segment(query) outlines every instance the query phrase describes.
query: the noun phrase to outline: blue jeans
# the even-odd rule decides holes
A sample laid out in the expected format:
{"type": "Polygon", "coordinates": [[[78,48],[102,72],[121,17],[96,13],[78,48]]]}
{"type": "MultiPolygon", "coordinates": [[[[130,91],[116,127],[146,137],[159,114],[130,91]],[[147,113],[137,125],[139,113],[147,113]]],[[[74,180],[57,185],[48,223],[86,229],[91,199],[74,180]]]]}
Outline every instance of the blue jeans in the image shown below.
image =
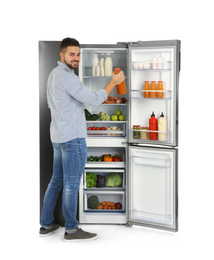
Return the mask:
{"type": "Polygon", "coordinates": [[[54,151],[53,169],[53,173],[52,177],[45,194],[43,208],[41,218],[41,226],[50,226],[53,224],[54,220],[53,212],[56,205],[57,199],[60,192],[63,186],[62,207],[63,213],[65,220],[65,228],[67,229],[76,228],[78,224],[76,217],[77,213],[77,209],[78,195],[80,183],[86,161],[87,151],[86,142],[84,138],[79,138],[63,143],[52,143],[54,151]]]}

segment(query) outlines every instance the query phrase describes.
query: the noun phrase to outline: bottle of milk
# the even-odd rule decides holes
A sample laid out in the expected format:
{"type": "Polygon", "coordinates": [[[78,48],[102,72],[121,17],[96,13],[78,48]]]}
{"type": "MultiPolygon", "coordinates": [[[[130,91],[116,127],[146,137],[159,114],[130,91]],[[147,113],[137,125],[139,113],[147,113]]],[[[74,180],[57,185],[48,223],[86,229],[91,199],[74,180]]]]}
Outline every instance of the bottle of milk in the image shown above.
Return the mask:
{"type": "Polygon", "coordinates": [[[107,54],[107,56],[105,60],[105,76],[112,76],[113,70],[113,64],[112,59],[110,54],[107,54]]]}
{"type": "Polygon", "coordinates": [[[92,63],[92,76],[96,76],[96,68],[99,64],[99,60],[97,54],[94,54],[93,60],[92,63]]]}

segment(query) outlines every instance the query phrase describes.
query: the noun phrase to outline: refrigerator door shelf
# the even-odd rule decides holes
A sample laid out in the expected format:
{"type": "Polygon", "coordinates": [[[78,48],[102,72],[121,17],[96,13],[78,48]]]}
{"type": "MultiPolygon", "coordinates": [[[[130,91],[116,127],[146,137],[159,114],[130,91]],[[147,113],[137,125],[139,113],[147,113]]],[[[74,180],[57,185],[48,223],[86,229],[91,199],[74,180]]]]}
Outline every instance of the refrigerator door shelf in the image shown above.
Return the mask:
{"type": "Polygon", "coordinates": [[[130,93],[130,98],[137,98],[144,99],[152,101],[159,101],[168,99],[172,99],[172,90],[131,90],[130,93]],[[157,98],[159,97],[154,98],[148,97],[144,97],[144,92],[149,93],[149,94],[153,92],[159,93],[163,93],[163,98],[157,98]]]}
{"type": "Polygon", "coordinates": [[[125,169],[104,169],[102,168],[98,169],[88,168],[84,170],[83,177],[83,186],[84,190],[86,190],[90,191],[94,189],[97,191],[102,191],[100,192],[107,190],[111,191],[112,190],[116,191],[119,190],[124,190],[126,185],[125,186],[126,181],[125,174],[125,169]],[[87,177],[87,173],[92,173],[94,174],[103,176],[104,178],[111,173],[116,173],[120,175],[121,179],[121,183],[119,186],[113,187],[115,186],[111,187],[107,186],[103,187],[97,187],[87,188],[87,183],[86,179],[87,177]]]}
{"type": "Polygon", "coordinates": [[[129,189],[129,219],[128,224],[139,225],[173,231],[177,231],[177,200],[178,196],[177,191],[177,149],[140,147],[130,146],[129,149],[129,158],[130,158],[128,179],[129,189]]]}
{"type": "Polygon", "coordinates": [[[109,214],[118,213],[124,213],[126,210],[125,193],[124,191],[120,191],[116,192],[117,191],[111,192],[107,191],[103,192],[95,191],[87,192],[89,191],[84,191],[83,208],[84,212],[91,213],[105,213],[109,214]],[[122,207],[121,209],[104,209],[106,208],[100,209],[92,209],[88,207],[88,198],[92,197],[90,196],[97,196],[100,203],[102,202],[106,202],[119,203],[123,206],[122,207]]]}
{"type": "Polygon", "coordinates": [[[172,61],[160,61],[156,62],[152,61],[140,61],[138,62],[132,62],[131,65],[131,70],[148,71],[165,71],[172,70],[172,61]]]}

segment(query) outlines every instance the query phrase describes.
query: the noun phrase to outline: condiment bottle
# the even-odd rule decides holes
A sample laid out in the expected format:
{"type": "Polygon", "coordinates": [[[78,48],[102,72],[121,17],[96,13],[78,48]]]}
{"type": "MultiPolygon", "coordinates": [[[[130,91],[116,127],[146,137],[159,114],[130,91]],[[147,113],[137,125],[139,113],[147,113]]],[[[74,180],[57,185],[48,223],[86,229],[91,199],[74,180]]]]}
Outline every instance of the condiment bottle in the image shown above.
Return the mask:
{"type": "Polygon", "coordinates": [[[164,96],[164,94],[163,90],[164,92],[163,85],[163,81],[158,81],[158,86],[157,91],[158,89],[157,94],[157,98],[163,98],[164,96]]]}
{"type": "Polygon", "coordinates": [[[166,134],[167,128],[167,122],[165,117],[164,116],[163,111],[162,114],[161,114],[159,119],[158,120],[158,131],[161,131],[159,132],[158,133],[158,140],[161,141],[165,141],[167,140],[166,136],[167,138],[166,134]],[[164,132],[166,133],[163,133],[164,132]]]}
{"type": "Polygon", "coordinates": [[[94,54],[92,65],[92,76],[96,76],[96,67],[98,66],[99,62],[97,54],[94,54]]]}
{"type": "Polygon", "coordinates": [[[156,98],[156,81],[151,81],[151,88],[150,97],[152,98],[156,98]]]}
{"type": "Polygon", "coordinates": [[[151,132],[149,132],[149,136],[150,140],[156,140],[158,139],[158,135],[157,132],[152,132],[153,131],[158,131],[158,121],[156,117],[155,116],[154,112],[152,112],[151,118],[149,120],[149,129],[151,132]]]}
{"type": "Polygon", "coordinates": [[[107,54],[107,56],[105,60],[105,67],[104,65],[105,69],[105,76],[112,76],[113,68],[113,64],[112,59],[110,55],[111,54],[107,54]]]}
{"type": "Polygon", "coordinates": [[[150,95],[149,90],[149,81],[145,81],[144,86],[144,98],[149,98],[150,95]],[[148,91],[147,92],[147,90],[148,90],[148,91]]]}
{"type": "MultiPolygon", "coordinates": [[[[123,95],[126,94],[127,91],[126,88],[125,80],[123,81],[118,85],[116,86],[117,90],[117,92],[119,95],[123,95]]],[[[114,71],[115,74],[117,74],[121,71],[120,68],[115,68],[114,71]]]]}

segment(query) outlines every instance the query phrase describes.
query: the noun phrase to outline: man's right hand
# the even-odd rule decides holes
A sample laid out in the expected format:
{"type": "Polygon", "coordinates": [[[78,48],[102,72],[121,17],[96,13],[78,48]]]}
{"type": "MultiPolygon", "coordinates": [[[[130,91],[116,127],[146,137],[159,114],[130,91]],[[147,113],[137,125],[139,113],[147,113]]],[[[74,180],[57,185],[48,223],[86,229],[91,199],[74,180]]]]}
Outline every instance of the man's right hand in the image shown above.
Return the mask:
{"type": "Polygon", "coordinates": [[[121,71],[117,74],[113,74],[115,73],[113,72],[111,81],[112,81],[114,85],[119,85],[123,80],[124,82],[125,78],[123,71],[121,71]]]}

